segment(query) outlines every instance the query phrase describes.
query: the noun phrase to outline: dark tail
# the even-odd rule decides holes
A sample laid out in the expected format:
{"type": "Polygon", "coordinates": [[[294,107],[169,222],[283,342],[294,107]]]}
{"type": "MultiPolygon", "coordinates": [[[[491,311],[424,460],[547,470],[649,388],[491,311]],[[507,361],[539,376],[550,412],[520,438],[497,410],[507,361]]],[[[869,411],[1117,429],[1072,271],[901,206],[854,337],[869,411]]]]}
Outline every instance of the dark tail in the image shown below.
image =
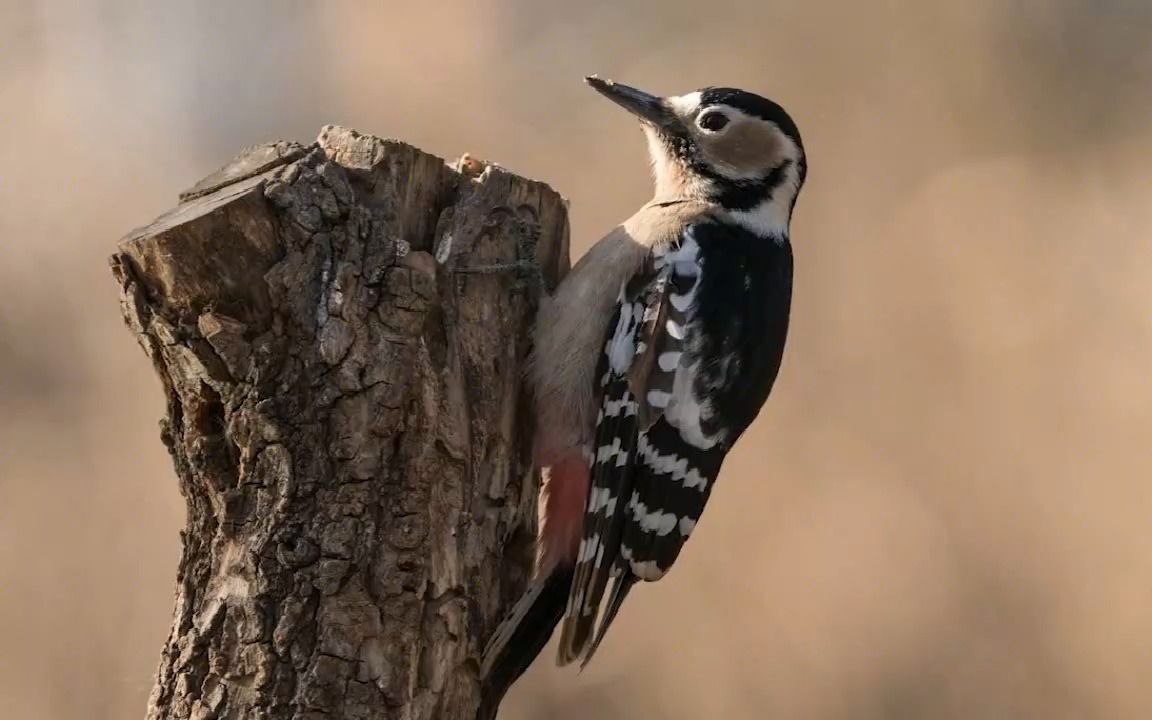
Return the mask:
{"type": "Polygon", "coordinates": [[[592,659],[630,590],[637,580],[627,569],[623,569],[621,574],[615,580],[613,590],[605,610],[595,637],[585,653],[580,666],[582,671],[592,659]]]}
{"type": "Polygon", "coordinates": [[[481,707],[476,720],[494,720],[502,700],[507,691],[531,664],[547,644],[555,627],[564,615],[573,574],[572,566],[559,566],[545,578],[535,580],[494,633],[485,650],[481,672],[481,707]]]}

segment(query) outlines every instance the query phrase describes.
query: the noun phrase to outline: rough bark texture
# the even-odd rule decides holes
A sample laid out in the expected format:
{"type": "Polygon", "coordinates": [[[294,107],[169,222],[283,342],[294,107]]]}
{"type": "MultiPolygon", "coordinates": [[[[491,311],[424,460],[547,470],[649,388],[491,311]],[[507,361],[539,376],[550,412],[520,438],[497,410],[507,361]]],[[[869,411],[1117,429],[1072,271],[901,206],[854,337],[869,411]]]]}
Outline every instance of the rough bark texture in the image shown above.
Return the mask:
{"type": "Polygon", "coordinates": [[[521,377],[540,285],[532,273],[472,274],[469,267],[536,261],[548,286],[568,269],[568,229],[564,202],[550,187],[465,158],[453,166],[409,146],[327,126],[313,146],[279,143],[254,148],[180,197],[183,204],[124,239],[112,260],[126,320],[156,367],[169,403],[161,437],[171,451],[188,511],[173,623],[148,708],[148,718],[245,719],[472,718],[478,703],[477,658],[483,641],[525,583],[530,569],[537,485],[529,454],[531,427],[521,377]]]}

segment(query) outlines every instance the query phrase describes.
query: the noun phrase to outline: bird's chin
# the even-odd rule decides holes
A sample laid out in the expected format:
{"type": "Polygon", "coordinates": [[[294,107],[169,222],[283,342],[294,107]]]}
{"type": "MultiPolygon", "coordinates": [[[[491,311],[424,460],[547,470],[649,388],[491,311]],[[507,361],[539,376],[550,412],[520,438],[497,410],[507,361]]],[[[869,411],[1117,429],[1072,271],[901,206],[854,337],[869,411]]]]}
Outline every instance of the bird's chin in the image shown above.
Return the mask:
{"type": "Polygon", "coordinates": [[[657,146],[664,148],[666,152],[673,153],[678,143],[678,136],[666,126],[654,123],[648,120],[640,119],[640,126],[648,141],[650,148],[657,146]]]}
{"type": "Polygon", "coordinates": [[[694,174],[687,165],[656,131],[647,134],[649,141],[649,152],[655,183],[655,196],[663,200],[700,198],[704,196],[701,179],[694,174]]]}
{"type": "Polygon", "coordinates": [[[641,129],[647,142],[649,153],[653,163],[659,163],[670,159],[672,149],[664,135],[660,129],[652,124],[647,122],[641,121],[641,129]]]}

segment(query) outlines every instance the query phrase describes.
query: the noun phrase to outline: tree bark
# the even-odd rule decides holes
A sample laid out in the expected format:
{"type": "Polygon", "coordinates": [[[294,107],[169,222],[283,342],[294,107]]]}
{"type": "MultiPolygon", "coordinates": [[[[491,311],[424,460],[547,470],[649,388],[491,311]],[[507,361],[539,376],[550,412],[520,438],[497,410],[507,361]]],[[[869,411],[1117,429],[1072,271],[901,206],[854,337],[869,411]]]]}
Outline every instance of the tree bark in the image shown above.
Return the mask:
{"type": "Polygon", "coordinates": [[[521,378],[541,282],[513,268],[478,275],[477,266],[526,262],[539,266],[544,286],[554,285],[568,268],[568,226],[564,201],[550,187],[466,158],[452,165],[407,145],[328,126],[313,146],[277,143],[254,148],[180,197],[181,205],[123,239],[111,264],[122,289],[122,312],[160,376],[168,404],[161,435],[172,455],[187,510],[173,621],[147,711],[149,719],[473,718],[479,702],[478,655],[489,632],[524,587],[531,569],[538,481],[530,459],[531,417],[521,378]]]}

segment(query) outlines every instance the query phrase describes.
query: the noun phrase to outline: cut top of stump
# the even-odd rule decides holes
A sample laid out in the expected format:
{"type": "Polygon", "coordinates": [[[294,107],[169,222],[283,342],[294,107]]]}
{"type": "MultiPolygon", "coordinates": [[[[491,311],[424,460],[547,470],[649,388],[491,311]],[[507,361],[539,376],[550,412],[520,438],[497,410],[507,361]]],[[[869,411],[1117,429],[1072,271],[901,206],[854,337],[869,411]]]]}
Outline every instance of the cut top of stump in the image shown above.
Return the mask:
{"type": "Polygon", "coordinates": [[[122,283],[138,282],[150,298],[161,299],[162,313],[175,325],[194,325],[204,312],[223,313],[254,329],[268,324],[269,305],[264,275],[286,254],[334,240],[331,231],[336,226],[381,236],[369,246],[379,250],[375,257],[364,257],[366,273],[379,273],[410,251],[427,251],[442,265],[453,267],[469,263],[535,260],[547,287],[553,287],[568,270],[568,225],[565,200],[545,183],[531,180],[466,155],[452,164],[398,140],[384,139],[332,124],[322,129],[316,142],[309,145],[280,141],[251,147],[180,195],[181,202],[149,224],[125,235],[111,264],[122,283]],[[535,258],[484,258],[484,227],[452,230],[453,207],[465,190],[491,203],[496,196],[504,211],[526,224],[529,236],[560,239],[534,245],[535,258]],[[473,243],[462,242],[461,234],[471,234],[473,243]]]}

